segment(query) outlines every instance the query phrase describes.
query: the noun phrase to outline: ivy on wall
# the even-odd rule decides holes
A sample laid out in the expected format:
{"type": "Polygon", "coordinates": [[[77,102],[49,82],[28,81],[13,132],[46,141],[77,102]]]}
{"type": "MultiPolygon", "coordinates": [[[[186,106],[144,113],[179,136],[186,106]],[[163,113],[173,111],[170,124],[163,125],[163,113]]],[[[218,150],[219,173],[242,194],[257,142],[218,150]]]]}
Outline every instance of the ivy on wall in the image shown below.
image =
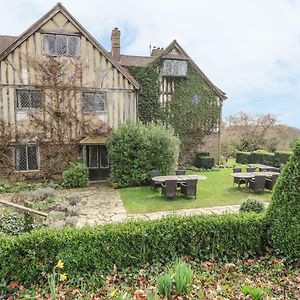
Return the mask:
{"type": "Polygon", "coordinates": [[[216,93],[189,62],[188,67],[187,77],[174,77],[174,91],[171,102],[162,108],[160,104],[160,82],[159,78],[161,65],[156,63],[146,67],[130,67],[131,74],[139,81],[141,87],[141,91],[139,95],[139,119],[143,122],[148,122],[160,120],[172,126],[179,137],[181,141],[181,147],[180,162],[185,163],[191,160],[205,136],[209,134],[217,127],[220,114],[220,107],[216,93]]]}
{"type": "Polygon", "coordinates": [[[139,94],[138,107],[138,115],[140,120],[145,123],[159,120],[161,117],[161,109],[159,101],[160,90],[159,79],[159,67],[156,63],[146,67],[128,67],[128,68],[134,77],[141,85],[141,90],[139,94]]]}
{"type": "Polygon", "coordinates": [[[179,137],[182,143],[181,150],[181,161],[188,161],[190,157],[193,157],[199,146],[202,142],[204,137],[212,132],[218,125],[220,113],[220,107],[216,93],[189,63],[188,68],[187,78],[174,78],[175,91],[170,104],[169,111],[169,122],[175,130],[179,137]]]}

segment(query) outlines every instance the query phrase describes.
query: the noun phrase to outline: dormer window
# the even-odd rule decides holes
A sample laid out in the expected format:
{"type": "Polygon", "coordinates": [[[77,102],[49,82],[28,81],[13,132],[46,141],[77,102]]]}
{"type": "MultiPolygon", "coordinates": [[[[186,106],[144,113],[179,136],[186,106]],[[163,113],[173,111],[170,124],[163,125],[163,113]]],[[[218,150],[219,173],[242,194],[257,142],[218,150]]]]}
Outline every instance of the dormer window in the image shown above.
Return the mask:
{"type": "Polygon", "coordinates": [[[165,76],[183,77],[187,76],[187,62],[186,60],[170,59],[165,59],[163,62],[162,75],[165,76]]]}
{"type": "Polygon", "coordinates": [[[44,34],[43,39],[43,50],[45,54],[55,56],[78,56],[80,52],[80,37],[72,35],[50,34],[44,34]]]}

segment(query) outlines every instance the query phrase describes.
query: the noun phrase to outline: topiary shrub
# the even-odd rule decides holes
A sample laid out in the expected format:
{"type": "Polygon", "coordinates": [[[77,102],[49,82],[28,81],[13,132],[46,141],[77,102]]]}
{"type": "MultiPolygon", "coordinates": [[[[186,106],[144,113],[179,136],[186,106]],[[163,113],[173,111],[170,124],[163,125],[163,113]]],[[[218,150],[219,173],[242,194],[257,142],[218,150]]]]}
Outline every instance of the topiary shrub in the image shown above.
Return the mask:
{"type": "Polygon", "coordinates": [[[286,256],[291,259],[299,261],[300,257],[300,179],[300,142],[296,142],[293,153],[290,157],[277,182],[274,189],[271,202],[267,212],[267,221],[269,225],[269,242],[273,247],[277,254],[286,256]]]}
{"type": "Polygon", "coordinates": [[[195,165],[197,168],[208,169],[212,169],[214,166],[214,158],[210,157],[202,156],[197,156],[196,159],[195,165]]]}
{"type": "Polygon", "coordinates": [[[174,131],[170,128],[166,128],[164,125],[151,123],[147,124],[143,124],[140,122],[134,123],[130,122],[120,126],[111,136],[108,142],[108,153],[110,164],[110,172],[109,181],[120,186],[130,186],[143,184],[149,180],[149,172],[154,169],[158,170],[163,174],[170,174],[175,173],[178,158],[179,148],[179,139],[174,135],[174,131]]]}
{"type": "Polygon", "coordinates": [[[243,201],[240,207],[239,211],[242,212],[254,212],[259,213],[263,211],[264,210],[264,206],[263,202],[260,201],[255,199],[248,199],[244,201],[243,201]]]}
{"type": "Polygon", "coordinates": [[[87,186],[89,179],[89,174],[88,169],[84,163],[80,160],[78,160],[74,162],[71,162],[67,170],[63,172],[63,186],[67,188],[74,188],[83,187],[87,186]]]}

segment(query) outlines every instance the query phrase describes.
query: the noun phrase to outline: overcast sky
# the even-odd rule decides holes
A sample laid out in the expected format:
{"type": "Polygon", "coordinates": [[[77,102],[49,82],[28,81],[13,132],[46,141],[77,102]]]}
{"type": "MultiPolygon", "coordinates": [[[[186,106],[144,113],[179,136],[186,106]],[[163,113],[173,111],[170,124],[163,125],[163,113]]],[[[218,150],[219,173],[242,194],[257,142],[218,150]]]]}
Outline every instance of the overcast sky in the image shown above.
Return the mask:
{"type": "MultiPolygon", "coordinates": [[[[205,73],[217,86],[227,93],[228,98],[224,105],[224,116],[242,111],[252,113],[271,113],[277,115],[281,122],[300,128],[300,0],[153,0],[83,0],[64,0],[63,4],[80,23],[108,50],[110,50],[110,36],[112,27],[119,27],[121,31],[121,52],[125,54],[144,55],[149,55],[149,45],[155,46],[166,47],[173,39],[177,40],[205,73]]],[[[55,5],[57,1],[47,0],[0,0],[0,34],[18,35],[24,31],[35,21],[55,5]]]]}

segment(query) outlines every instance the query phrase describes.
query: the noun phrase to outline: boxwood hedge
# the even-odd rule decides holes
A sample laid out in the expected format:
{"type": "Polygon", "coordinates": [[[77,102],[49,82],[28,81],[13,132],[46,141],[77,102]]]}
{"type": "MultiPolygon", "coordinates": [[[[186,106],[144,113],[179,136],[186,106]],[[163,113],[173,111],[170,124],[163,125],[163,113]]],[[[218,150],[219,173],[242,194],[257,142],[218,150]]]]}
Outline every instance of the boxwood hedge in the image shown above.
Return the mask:
{"type": "Polygon", "coordinates": [[[263,252],[265,240],[264,236],[265,228],[264,216],[259,214],[245,214],[235,215],[207,216],[173,217],[152,221],[138,221],[92,228],[86,228],[78,229],[70,228],[62,230],[46,229],[24,234],[17,237],[0,237],[0,277],[7,281],[17,280],[25,284],[29,284],[46,281],[46,273],[50,273],[59,258],[65,262],[64,271],[68,273],[69,278],[94,274],[99,275],[104,275],[112,270],[114,265],[119,269],[140,267],[147,263],[166,262],[170,261],[181,255],[186,255],[195,260],[242,258],[258,255],[263,252]]]}

